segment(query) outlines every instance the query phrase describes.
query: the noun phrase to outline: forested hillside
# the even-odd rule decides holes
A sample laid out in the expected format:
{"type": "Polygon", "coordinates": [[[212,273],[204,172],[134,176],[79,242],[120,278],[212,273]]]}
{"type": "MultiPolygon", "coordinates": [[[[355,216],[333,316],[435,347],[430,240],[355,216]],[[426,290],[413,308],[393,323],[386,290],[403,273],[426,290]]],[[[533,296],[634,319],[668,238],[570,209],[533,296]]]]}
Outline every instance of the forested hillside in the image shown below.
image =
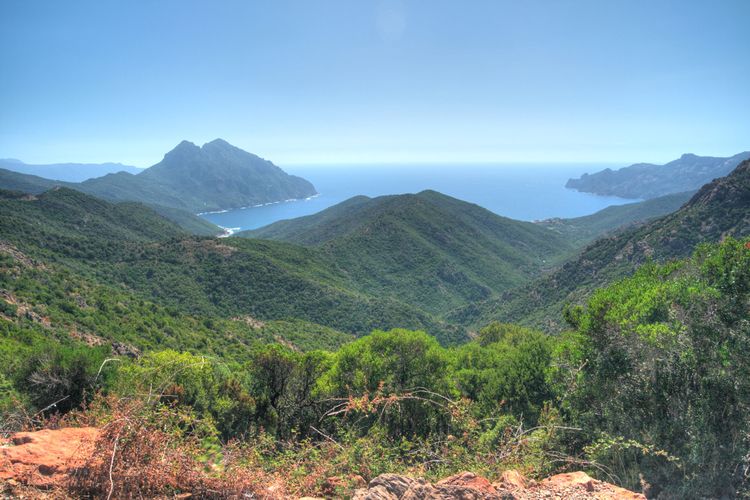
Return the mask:
{"type": "MultiPolygon", "coordinates": [[[[81,183],[63,182],[20,173],[0,168],[0,189],[38,195],[47,191],[62,187],[84,193],[81,183]]],[[[143,203],[192,234],[207,236],[212,236],[220,233],[221,229],[208,221],[189,212],[176,208],[168,207],[158,203],[151,204],[143,203]]],[[[113,176],[131,174],[124,173],[120,174],[109,174],[113,176]]]]}
{"type": "MultiPolygon", "coordinates": [[[[472,324],[475,335],[438,317],[434,288],[447,288],[455,299],[462,288],[439,273],[440,266],[454,266],[477,283],[500,284],[507,278],[529,279],[574,247],[548,227],[501,218],[469,204],[433,192],[373,199],[359,197],[301,223],[293,221],[263,229],[303,244],[261,239],[195,237],[143,204],[109,202],[61,187],[36,195],[5,191],[0,194],[0,431],[44,424],[96,426],[100,435],[85,473],[64,484],[71,495],[149,496],[179,493],[201,494],[206,488],[249,491],[279,476],[290,495],[346,494],[357,480],[395,471],[435,479],[469,469],[495,480],[508,467],[537,478],[578,468],[648,495],[688,498],[746,494],[750,429],[742,416],[748,412],[750,253],[750,160],[726,177],[704,187],[676,212],[605,237],[536,282],[463,309],[451,319],[472,324]],[[514,314],[525,322],[541,324],[559,335],[498,321],[514,314]],[[397,260],[408,262],[415,272],[398,274],[397,260]],[[366,278],[378,273],[394,282],[366,278]]],[[[624,213],[647,213],[655,207],[629,208],[624,213]]]]}
{"type": "Polygon", "coordinates": [[[361,290],[379,295],[389,295],[437,314],[464,304],[492,297],[541,274],[576,248],[563,237],[540,226],[499,216],[478,206],[432,191],[425,191],[414,195],[385,196],[376,198],[356,197],[314,215],[275,223],[257,230],[240,233],[239,236],[274,239],[311,247],[333,259],[337,267],[353,278],[361,290]]]}
{"type": "MultiPolygon", "coordinates": [[[[3,286],[0,347],[0,404],[7,426],[24,420],[24,411],[41,410],[66,413],[64,422],[103,426],[104,431],[86,473],[66,486],[74,495],[104,493],[111,487],[121,495],[154,495],[168,491],[199,493],[207,482],[224,490],[262,488],[272,472],[286,477],[282,488],[294,494],[315,494],[326,488],[327,477],[341,475],[342,495],[355,474],[369,479],[387,471],[437,478],[469,468],[494,479],[505,468],[515,468],[536,477],[569,468],[584,468],[630,488],[682,498],[712,497],[746,492],[748,412],[748,295],[750,291],[750,241],[727,240],[724,244],[701,246],[692,258],[664,266],[646,265],[633,277],[596,292],[586,305],[566,314],[572,330],[559,338],[512,325],[491,324],[465,345],[447,348],[425,333],[400,330],[374,332],[331,353],[292,351],[283,333],[289,325],[259,324],[252,318],[230,320],[187,315],[131,295],[119,288],[95,288],[69,271],[31,258],[6,244],[1,263],[3,286]],[[132,459],[118,460],[111,469],[96,466],[112,455],[113,447],[132,459]],[[250,446],[221,445],[234,438],[250,446]],[[224,464],[207,476],[206,464],[224,464]],[[179,472],[168,466],[181,456],[179,472]],[[195,354],[165,350],[173,345],[195,354]],[[85,410],[80,405],[93,397],[95,402],[85,410]]],[[[336,348],[336,333],[299,322],[296,330],[330,339],[319,347],[336,348]]]]}
{"type": "Polygon", "coordinates": [[[537,281],[506,294],[502,299],[475,304],[453,312],[447,318],[459,323],[480,325],[492,320],[519,321],[544,327],[552,331],[559,331],[563,326],[559,319],[563,306],[568,303],[580,303],[596,288],[632,273],[637,267],[650,260],[662,262],[688,255],[696,245],[702,242],[716,242],[730,236],[743,237],[750,234],[750,161],[744,161],[729,175],[705,185],[679,210],[649,223],[634,227],[596,241],[583,250],[579,256],[562,265],[559,269],[537,281]]]}
{"type": "Polygon", "coordinates": [[[132,203],[113,204],[70,189],[59,188],[37,196],[8,193],[2,203],[0,230],[4,240],[28,255],[61,262],[78,273],[108,284],[117,284],[144,298],[177,308],[185,313],[227,318],[248,315],[264,321],[302,319],[360,336],[374,329],[401,326],[427,329],[447,343],[463,340],[462,329],[443,324],[423,310],[390,298],[362,293],[351,277],[341,272],[329,256],[313,250],[277,242],[193,237],[147,207],[132,203]]]}
{"type": "Polygon", "coordinates": [[[645,222],[671,213],[677,210],[695,194],[694,190],[689,192],[672,194],[634,203],[610,206],[593,214],[574,218],[556,218],[539,221],[538,224],[558,233],[577,246],[583,246],[606,234],[611,233],[631,225],[645,222]]]}

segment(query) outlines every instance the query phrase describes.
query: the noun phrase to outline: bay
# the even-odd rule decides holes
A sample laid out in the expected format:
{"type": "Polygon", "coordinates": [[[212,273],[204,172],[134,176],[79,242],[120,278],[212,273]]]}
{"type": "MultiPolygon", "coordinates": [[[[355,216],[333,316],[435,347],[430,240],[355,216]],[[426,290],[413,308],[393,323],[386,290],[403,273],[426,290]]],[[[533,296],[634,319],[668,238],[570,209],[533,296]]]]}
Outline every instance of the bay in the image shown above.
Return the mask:
{"type": "Polygon", "coordinates": [[[279,220],[294,218],[315,213],[357,195],[374,196],[409,193],[430,189],[479,205],[497,214],[515,219],[530,221],[557,217],[568,218],[591,214],[608,206],[637,201],[578,192],[564,187],[567,179],[600,170],[609,165],[595,164],[432,164],[398,164],[358,165],[295,165],[283,167],[288,173],[304,177],[313,183],[320,195],[304,200],[286,201],[258,207],[241,208],[219,213],[200,214],[206,219],[233,232],[261,227],[279,220]]]}

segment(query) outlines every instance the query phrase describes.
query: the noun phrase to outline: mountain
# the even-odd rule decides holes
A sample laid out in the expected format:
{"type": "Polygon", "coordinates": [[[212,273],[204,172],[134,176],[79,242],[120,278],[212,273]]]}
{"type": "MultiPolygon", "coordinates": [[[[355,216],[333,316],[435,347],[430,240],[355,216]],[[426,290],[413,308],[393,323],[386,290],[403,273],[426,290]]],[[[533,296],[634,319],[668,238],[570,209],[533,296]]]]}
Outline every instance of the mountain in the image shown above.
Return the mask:
{"type": "Polygon", "coordinates": [[[103,198],[118,201],[137,201],[162,205],[194,212],[203,212],[237,208],[260,204],[308,197],[317,194],[313,185],[304,179],[290,175],[269,161],[235,147],[219,138],[200,147],[185,140],[165,155],[162,161],[137,175],[118,173],[86,181],[81,184],[81,190],[103,198]]]}
{"type": "MultiPolygon", "coordinates": [[[[230,238],[224,239],[194,237],[147,206],[134,202],[111,203],[62,186],[36,196],[6,191],[0,192],[0,250],[11,248],[32,260],[63,266],[71,274],[107,287],[120,287],[135,296],[192,317],[248,320],[250,324],[284,321],[288,330],[300,321],[312,325],[311,332],[327,332],[326,337],[339,338],[329,332],[334,330],[346,336],[366,334],[375,329],[388,329],[400,326],[428,331],[448,344],[466,339],[462,329],[445,325],[423,310],[392,298],[363,293],[350,277],[338,268],[334,259],[316,250],[279,242],[230,238]]],[[[315,340],[303,335],[306,344],[313,345],[315,340]]]]}
{"type": "Polygon", "coordinates": [[[170,257],[158,249],[176,242],[194,242],[184,230],[143,205],[132,202],[113,204],[67,188],[58,188],[37,196],[0,190],[0,323],[4,332],[0,344],[0,359],[8,353],[8,341],[13,347],[9,352],[24,353],[30,344],[44,345],[81,341],[92,347],[107,346],[117,353],[130,355],[149,349],[175,349],[219,355],[228,359],[245,360],[256,345],[281,342],[300,350],[333,349],[353,339],[352,335],[301,319],[257,320],[246,314],[222,315],[213,310],[191,313],[184,308],[171,306],[154,292],[164,280],[170,281],[172,288],[179,288],[176,276],[167,274],[167,266],[155,266],[155,276],[149,276],[143,286],[126,286],[116,271],[117,266],[137,271],[145,264],[140,257],[143,252],[154,251],[153,256],[170,257]],[[16,345],[7,335],[9,331],[19,335],[20,340],[16,345]]]}
{"type": "Polygon", "coordinates": [[[661,262],[688,256],[698,243],[719,241],[729,236],[737,238],[750,235],[750,160],[746,160],[727,176],[715,180],[705,185],[680,209],[668,215],[597,240],[583,250],[579,256],[566,263],[554,272],[521,288],[505,294],[501,298],[470,305],[456,310],[446,316],[446,320],[469,325],[482,325],[494,320],[515,321],[542,326],[551,331],[559,331],[563,326],[558,319],[565,303],[580,303],[596,288],[629,275],[639,266],[650,260],[661,262]]]}
{"type": "Polygon", "coordinates": [[[118,163],[86,164],[74,163],[50,164],[27,164],[19,160],[13,159],[0,159],[0,168],[22,173],[59,181],[74,182],[81,182],[91,178],[99,177],[110,173],[121,172],[126,172],[132,174],[140,173],[143,169],[118,163]]]}
{"type": "Polygon", "coordinates": [[[360,195],[314,215],[275,223],[260,229],[238,233],[244,237],[271,239],[311,247],[331,257],[339,268],[354,280],[362,291],[382,296],[389,296],[439,315],[448,310],[470,302],[486,299],[520,284],[539,274],[574,249],[563,237],[544,227],[499,216],[481,207],[432,191],[418,193],[370,198],[360,195]]]}
{"type": "Polygon", "coordinates": [[[604,235],[632,224],[647,221],[676,211],[694,195],[695,191],[681,193],[676,193],[634,203],[610,206],[590,215],[568,219],[558,218],[546,219],[535,223],[558,233],[578,246],[582,246],[604,235]]]}
{"type": "Polygon", "coordinates": [[[0,168],[0,188],[5,190],[22,192],[32,194],[39,194],[55,187],[71,185],[71,183],[56,181],[29,174],[25,174],[5,169],[0,168]]]}
{"type": "Polygon", "coordinates": [[[750,152],[743,152],[728,158],[716,157],[703,157],[692,154],[685,154],[678,159],[663,165],[656,165],[644,163],[636,164],[614,171],[609,168],[593,174],[585,174],[578,179],[569,179],[565,187],[580,191],[609,196],[617,196],[625,198],[648,199],[674,193],[693,191],[716,178],[727,175],[744,160],[750,158],[750,152]]]}
{"type": "MultiPolygon", "coordinates": [[[[56,181],[32,175],[20,173],[0,168],[0,189],[37,195],[49,190],[63,187],[81,192],[86,190],[83,184],[56,181]]],[[[143,203],[163,216],[176,223],[182,228],[193,234],[207,236],[216,235],[221,232],[221,228],[204,219],[186,211],[153,203],[143,203]]],[[[132,176],[124,172],[117,174],[109,174],[115,176],[132,176]]]]}
{"type": "MultiPolygon", "coordinates": [[[[16,192],[0,190],[0,234],[5,241],[13,241],[20,245],[33,244],[46,250],[60,246],[71,248],[82,242],[92,239],[99,241],[108,241],[114,244],[125,241],[152,241],[189,236],[182,228],[142,204],[132,203],[113,204],[90,196],[72,189],[59,187],[35,196],[16,192]]],[[[91,249],[96,245],[86,245],[77,249],[84,251],[91,249]]]]}
{"type": "Polygon", "coordinates": [[[0,188],[37,193],[59,185],[64,185],[110,201],[135,201],[154,206],[161,206],[188,211],[194,213],[230,209],[292,199],[305,198],[317,194],[313,185],[304,179],[290,175],[269,161],[235,147],[219,138],[200,147],[185,140],[166,154],[161,162],[147,169],[143,169],[136,175],[123,171],[112,173],[78,183],[63,182],[15,172],[0,171],[0,188]]]}

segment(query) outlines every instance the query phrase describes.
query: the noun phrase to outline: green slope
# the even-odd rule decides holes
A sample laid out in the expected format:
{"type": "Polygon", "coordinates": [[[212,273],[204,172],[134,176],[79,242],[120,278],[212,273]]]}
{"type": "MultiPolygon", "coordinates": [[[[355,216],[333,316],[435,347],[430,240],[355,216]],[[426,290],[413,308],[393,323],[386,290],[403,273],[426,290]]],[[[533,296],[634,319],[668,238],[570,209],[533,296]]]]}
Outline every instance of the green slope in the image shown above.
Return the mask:
{"type": "Polygon", "coordinates": [[[67,185],[67,183],[60,181],[55,181],[33,175],[21,173],[5,169],[0,168],[0,188],[11,191],[15,191],[34,194],[38,194],[54,187],[67,185]]]}
{"type": "MultiPolygon", "coordinates": [[[[0,169],[0,189],[33,194],[39,194],[57,187],[64,187],[91,194],[85,183],[74,183],[50,180],[44,178],[3,169],[0,169]]],[[[180,209],[169,207],[156,203],[145,203],[151,208],[168,219],[176,223],[182,228],[193,234],[206,236],[219,234],[222,229],[208,221],[191,213],[180,209]]],[[[107,192],[101,193],[98,197],[110,200],[131,200],[139,197],[129,197],[107,196],[107,192]]],[[[107,177],[118,178],[124,176],[134,177],[132,175],[124,172],[120,174],[111,174],[107,177]]],[[[159,197],[157,192],[153,198],[159,197]]]]}
{"type": "Polygon", "coordinates": [[[369,293],[392,297],[438,314],[467,303],[491,297],[538,275],[574,248],[563,237],[543,227],[498,216],[483,208],[433,191],[425,191],[417,194],[389,196],[374,198],[356,197],[314,215],[293,220],[279,222],[257,230],[239,233],[246,237],[274,239],[313,247],[334,259],[339,268],[354,280],[360,289],[369,293]]]}
{"type": "Polygon", "coordinates": [[[641,202],[610,206],[591,215],[566,219],[558,218],[548,219],[536,223],[558,233],[576,245],[582,246],[601,236],[634,223],[644,222],[676,211],[694,195],[695,191],[672,194],[646,200],[641,202]]]}
{"type": "Polygon", "coordinates": [[[23,246],[33,245],[50,252],[85,252],[96,247],[107,248],[116,246],[125,241],[153,241],[187,236],[186,232],[178,226],[147,207],[136,203],[113,204],[68,188],[55,188],[37,196],[24,195],[16,192],[0,191],[0,234],[2,238],[23,246]]]}
{"type": "Polygon", "coordinates": [[[0,323],[0,359],[4,353],[18,356],[37,345],[56,343],[70,344],[83,343],[92,346],[103,346],[118,354],[134,354],[151,350],[171,349],[186,350],[197,354],[221,357],[225,360],[246,361],[249,357],[251,350],[261,344],[280,342],[301,350],[323,349],[333,350],[352,340],[354,336],[302,320],[261,322],[247,316],[227,317],[212,315],[189,314],[144,297],[125,288],[69,267],[62,263],[30,256],[6,242],[0,242],[0,323]]]}
{"type": "Polygon", "coordinates": [[[90,164],[80,163],[38,164],[27,164],[19,160],[11,159],[0,159],[0,168],[7,169],[16,172],[38,176],[47,179],[51,179],[61,181],[80,182],[90,178],[98,177],[110,173],[125,171],[134,174],[140,173],[141,169],[131,166],[115,163],[90,164]]]}
{"type": "Polygon", "coordinates": [[[681,208],[675,212],[647,223],[598,240],[589,246],[576,258],[566,263],[556,271],[507,295],[501,300],[491,300],[457,309],[447,316],[448,320],[467,325],[481,325],[493,320],[514,321],[541,326],[555,332],[563,326],[559,318],[564,305],[568,303],[580,303],[596,288],[632,273],[637,267],[651,259],[661,261],[686,257],[698,243],[720,241],[728,236],[741,237],[750,235],[750,160],[742,163],[729,175],[705,185],[681,208]]]}
{"type": "Polygon", "coordinates": [[[227,318],[247,315],[266,322],[281,320],[291,323],[301,320],[357,335],[368,333],[373,329],[400,326],[427,330],[448,343],[464,339],[462,331],[442,324],[423,311],[390,298],[363,293],[353,283],[350,277],[340,271],[330,257],[317,251],[283,243],[234,239],[191,238],[180,228],[141,204],[112,204],[66,188],[60,188],[34,197],[9,192],[0,202],[0,239],[34,258],[63,264],[73,272],[107,286],[118,285],[143,298],[190,315],[227,318]]]}

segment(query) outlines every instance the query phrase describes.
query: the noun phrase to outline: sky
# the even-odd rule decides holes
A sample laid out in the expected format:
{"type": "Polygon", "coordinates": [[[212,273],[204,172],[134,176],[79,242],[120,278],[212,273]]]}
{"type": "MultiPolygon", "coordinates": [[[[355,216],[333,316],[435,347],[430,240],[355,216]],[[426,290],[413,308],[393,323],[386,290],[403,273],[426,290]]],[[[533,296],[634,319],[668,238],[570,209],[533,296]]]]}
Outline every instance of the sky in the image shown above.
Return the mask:
{"type": "Polygon", "coordinates": [[[750,34],[750,1],[576,0],[520,1],[490,0],[298,0],[74,0],[2,0],[0,8],[0,158],[17,158],[30,163],[113,161],[143,167],[155,164],[183,138],[201,145],[218,137],[280,164],[411,162],[666,162],[685,153],[726,156],[750,149],[750,34]]]}

